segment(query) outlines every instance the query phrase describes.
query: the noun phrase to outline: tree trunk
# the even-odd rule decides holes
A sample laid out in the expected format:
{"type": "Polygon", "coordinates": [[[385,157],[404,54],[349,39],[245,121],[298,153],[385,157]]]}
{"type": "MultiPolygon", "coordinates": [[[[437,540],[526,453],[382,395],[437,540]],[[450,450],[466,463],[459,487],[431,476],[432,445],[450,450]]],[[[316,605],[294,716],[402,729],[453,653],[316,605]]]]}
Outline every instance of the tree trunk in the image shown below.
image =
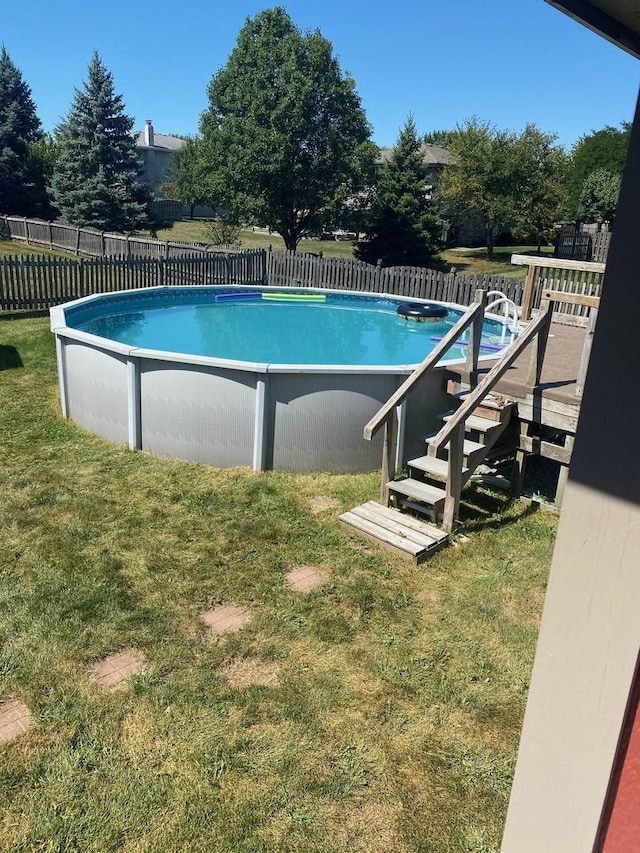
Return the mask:
{"type": "Polygon", "coordinates": [[[281,234],[285,244],[285,248],[289,251],[295,252],[297,250],[297,246],[298,240],[295,235],[290,232],[282,233],[281,234]]]}
{"type": "Polygon", "coordinates": [[[486,228],[486,252],[487,260],[491,261],[493,258],[493,254],[495,238],[494,227],[492,223],[487,223],[486,228]]]}

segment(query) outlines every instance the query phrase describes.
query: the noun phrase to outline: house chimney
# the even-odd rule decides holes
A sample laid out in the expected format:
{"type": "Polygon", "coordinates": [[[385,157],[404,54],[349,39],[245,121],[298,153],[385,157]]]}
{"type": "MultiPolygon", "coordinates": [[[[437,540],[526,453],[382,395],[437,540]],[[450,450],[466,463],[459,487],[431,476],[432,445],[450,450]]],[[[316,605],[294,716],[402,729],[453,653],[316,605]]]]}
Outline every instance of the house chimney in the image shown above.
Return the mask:
{"type": "Polygon", "coordinates": [[[150,147],[154,147],[154,131],[153,126],[151,120],[146,120],[145,124],[144,133],[144,142],[145,146],[150,147]]]}

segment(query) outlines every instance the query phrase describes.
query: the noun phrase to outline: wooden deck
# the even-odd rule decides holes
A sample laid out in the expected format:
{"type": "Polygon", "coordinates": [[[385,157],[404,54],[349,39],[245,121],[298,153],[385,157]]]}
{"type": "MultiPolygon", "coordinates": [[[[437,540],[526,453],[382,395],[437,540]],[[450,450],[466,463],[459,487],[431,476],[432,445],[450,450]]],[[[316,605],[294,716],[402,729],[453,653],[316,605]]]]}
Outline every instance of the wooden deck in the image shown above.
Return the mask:
{"type": "MultiPolygon", "coordinates": [[[[494,393],[502,394],[518,403],[519,414],[521,418],[560,429],[569,433],[574,433],[581,400],[576,394],[577,386],[576,382],[587,329],[554,322],[551,326],[542,371],[540,383],[534,387],[527,383],[532,346],[527,347],[494,389],[494,393]]],[[[459,383],[461,389],[474,385],[468,372],[463,369],[452,373],[459,383]]],[[[477,378],[482,378],[496,362],[486,362],[473,374],[477,378]]]]}

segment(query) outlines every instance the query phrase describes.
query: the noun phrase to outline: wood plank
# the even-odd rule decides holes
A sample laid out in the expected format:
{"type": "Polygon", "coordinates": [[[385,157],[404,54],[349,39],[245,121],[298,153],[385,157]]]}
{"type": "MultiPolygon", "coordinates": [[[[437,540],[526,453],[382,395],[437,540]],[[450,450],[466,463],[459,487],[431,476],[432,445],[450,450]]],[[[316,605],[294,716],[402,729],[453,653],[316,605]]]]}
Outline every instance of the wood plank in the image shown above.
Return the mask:
{"type": "MultiPolygon", "coordinates": [[[[469,439],[465,439],[463,449],[464,455],[470,457],[484,450],[486,446],[482,443],[473,441],[469,439]]],[[[437,431],[423,436],[423,440],[430,446],[432,440],[438,435],[437,431]]],[[[442,450],[448,450],[448,442],[442,446],[442,450]]]]}
{"type": "Polygon", "coordinates": [[[423,502],[431,506],[436,505],[444,501],[446,494],[444,490],[416,480],[407,477],[391,481],[388,485],[390,491],[399,493],[423,502]]]}
{"type": "Polygon", "coordinates": [[[555,302],[565,303],[573,305],[585,306],[593,308],[598,308],[600,303],[600,298],[597,296],[592,296],[575,293],[570,293],[554,290],[544,290],[542,296],[543,299],[555,302]]]}
{"type": "Polygon", "coordinates": [[[396,509],[385,507],[373,501],[368,501],[364,506],[372,509],[379,515],[383,517],[396,518],[399,514],[402,519],[404,526],[415,530],[419,532],[424,532],[433,539],[442,540],[448,539],[448,535],[439,528],[432,525],[422,520],[400,512],[396,509]]]}
{"type": "Polygon", "coordinates": [[[536,436],[520,435],[516,445],[517,449],[556,461],[566,466],[570,465],[571,455],[571,447],[565,447],[541,440],[536,436]]]}
{"type": "Polygon", "coordinates": [[[511,263],[515,265],[521,265],[533,267],[542,267],[572,270],[590,271],[604,273],[606,267],[606,263],[595,262],[577,261],[546,256],[546,257],[512,254],[511,259],[511,263]]]}
{"type": "Polygon", "coordinates": [[[365,532],[400,551],[416,556],[425,551],[425,547],[417,543],[402,536],[397,535],[375,523],[368,520],[357,515],[351,511],[349,511],[339,516],[339,520],[358,530],[365,532]]]}
{"type": "MultiPolygon", "coordinates": [[[[475,415],[471,415],[466,418],[464,424],[466,428],[483,433],[489,433],[491,432],[501,425],[501,421],[497,421],[492,419],[488,419],[475,415]]],[[[455,412],[441,416],[441,419],[446,422],[450,421],[454,417],[455,412]]]]}
{"type": "MultiPolygon", "coordinates": [[[[444,481],[447,479],[449,472],[449,465],[448,460],[444,460],[434,456],[427,455],[424,455],[407,460],[407,465],[411,468],[416,469],[434,478],[444,481]]],[[[461,473],[463,477],[468,473],[468,467],[462,466],[461,473]]]]}
{"type": "Polygon", "coordinates": [[[405,538],[419,546],[428,549],[432,548],[439,541],[424,533],[405,526],[402,521],[403,517],[402,513],[396,510],[396,518],[390,518],[380,515],[374,510],[368,509],[364,504],[351,510],[350,512],[366,521],[373,523],[395,535],[405,538]]]}

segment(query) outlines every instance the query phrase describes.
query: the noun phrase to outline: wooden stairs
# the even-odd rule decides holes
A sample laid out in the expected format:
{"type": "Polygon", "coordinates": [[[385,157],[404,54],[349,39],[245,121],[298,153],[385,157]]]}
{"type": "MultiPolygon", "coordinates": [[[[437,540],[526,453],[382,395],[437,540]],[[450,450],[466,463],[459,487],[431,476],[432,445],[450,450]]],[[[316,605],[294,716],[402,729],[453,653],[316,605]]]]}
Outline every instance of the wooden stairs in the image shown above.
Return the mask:
{"type": "MultiPolygon", "coordinates": [[[[387,481],[385,491],[389,497],[390,507],[370,501],[343,514],[338,518],[342,523],[376,542],[385,549],[409,558],[417,565],[449,542],[449,534],[435,525],[441,520],[447,495],[447,484],[449,476],[448,443],[438,450],[431,443],[437,432],[424,436],[427,453],[407,460],[408,475],[387,481]],[[428,522],[417,518],[409,512],[428,518],[428,522]]],[[[460,487],[464,487],[497,444],[509,424],[513,407],[513,402],[489,394],[466,421],[460,487]]],[[[452,417],[453,411],[440,416],[444,424],[452,417]]],[[[464,395],[456,395],[458,400],[464,399],[464,395]]]]}
{"type": "MultiPolygon", "coordinates": [[[[429,516],[434,524],[442,516],[449,483],[449,442],[439,449],[432,444],[437,432],[424,436],[427,453],[407,460],[408,475],[387,482],[386,486],[392,503],[429,516]]],[[[513,407],[513,402],[489,395],[483,401],[479,414],[471,415],[465,422],[465,436],[462,449],[463,464],[459,472],[459,489],[465,487],[478,467],[486,460],[489,453],[495,446],[509,424],[513,407]]],[[[452,411],[439,416],[445,424],[453,415],[452,411]]]]}
{"type": "Polygon", "coordinates": [[[416,564],[421,563],[437,550],[448,543],[449,535],[442,530],[394,508],[382,506],[372,500],[341,515],[338,519],[345,525],[377,543],[384,549],[408,558],[416,564]]]}
{"type": "Polygon", "coordinates": [[[366,425],[363,432],[364,440],[371,440],[378,430],[383,429],[382,488],[382,506],[369,502],[340,516],[340,521],[362,534],[379,542],[383,548],[394,550],[418,563],[446,542],[457,521],[461,491],[478,467],[496,447],[511,419],[514,403],[493,391],[499,380],[527,346],[532,345],[528,382],[533,388],[539,383],[551,318],[548,302],[542,306],[539,315],[528,324],[503,352],[494,366],[472,390],[451,400],[459,406],[441,417],[442,425],[438,432],[425,436],[426,453],[406,461],[407,475],[394,478],[395,467],[406,462],[396,458],[398,410],[419,381],[434,369],[463,333],[468,331],[467,368],[471,374],[477,369],[487,293],[478,289],[469,308],[366,425]],[[428,522],[409,516],[407,511],[426,517],[428,522]],[[443,531],[433,527],[441,519],[443,531]]]}

